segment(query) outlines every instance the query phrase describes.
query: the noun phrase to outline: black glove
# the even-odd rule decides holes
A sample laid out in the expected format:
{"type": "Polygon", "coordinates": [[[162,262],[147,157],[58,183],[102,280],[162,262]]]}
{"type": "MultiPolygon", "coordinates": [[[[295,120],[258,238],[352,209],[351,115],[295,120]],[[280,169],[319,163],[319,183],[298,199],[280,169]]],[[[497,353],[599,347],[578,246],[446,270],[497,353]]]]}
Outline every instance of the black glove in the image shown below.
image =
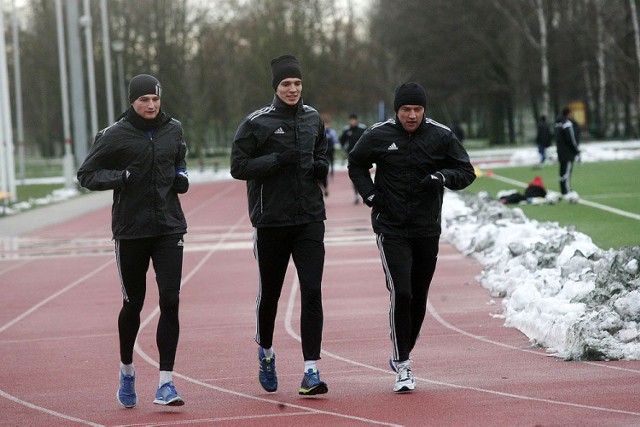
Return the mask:
{"type": "Polygon", "coordinates": [[[363,202],[368,206],[373,208],[377,208],[380,210],[384,210],[384,198],[382,193],[376,190],[374,190],[367,195],[367,196],[363,198],[363,202]]]}
{"type": "Polygon", "coordinates": [[[423,190],[428,191],[436,190],[439,191],[443,188],[445,180],[444,176],[440,172],[436,172],[428,175],[419,183],[423,190]]]}
{"type": "Polygon", "coordinates": [[[176,193],[180,194],[187,193],[189,186],[188,175],[186,169],[176,169],[176,173],[172,187],[172,188],[176,193]]]}
{"type": "Polygon", "coordinates": [[[329,169],[328,164],[324,162],[318,161],[313,162],[314,176],[317,180],[323,180],[327,177],[329,169]]]}
{"type": "Polygon", "coordinates": [[[299,150],[295,149],[288,149],[283,152],[278,154],[277,161],[279,166],[296,165],[298,162],[300,155],[299,150]]]}

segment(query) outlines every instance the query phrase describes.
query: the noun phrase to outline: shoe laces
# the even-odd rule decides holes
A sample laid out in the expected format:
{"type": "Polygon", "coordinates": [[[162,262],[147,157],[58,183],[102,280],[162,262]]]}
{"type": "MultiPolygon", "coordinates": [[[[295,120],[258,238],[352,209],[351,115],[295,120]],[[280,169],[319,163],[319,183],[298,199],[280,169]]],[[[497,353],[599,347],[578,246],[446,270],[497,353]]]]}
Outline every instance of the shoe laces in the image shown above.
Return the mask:
{"type": "Polygon", "coordinates": [[[412,370],[410,366],[398,366],[397,376],[397,380],[400,381],[410,380],[412,377],[412,370]]]}
{"type": "Polygon", "coordinates": [[[319,375],[319,371],[310,369],[305,373],[305,379],[308,383],[312,384],[316,383],[320,381],[319,375]]]}
{"type": "Polygon", "coordinates": [[[160,392],[165,398],[168,396],[173,395],[177,395],[177,392],[172,382],[168,382],[163,385],[160,392]]]}
{"type": "Polygon", "coordinates": [[[124,375],[123,378],[122,382],[122,386],[123,392],[127,394],[131,394],[133,391],[134,378],[131,376],[124,375]]]}

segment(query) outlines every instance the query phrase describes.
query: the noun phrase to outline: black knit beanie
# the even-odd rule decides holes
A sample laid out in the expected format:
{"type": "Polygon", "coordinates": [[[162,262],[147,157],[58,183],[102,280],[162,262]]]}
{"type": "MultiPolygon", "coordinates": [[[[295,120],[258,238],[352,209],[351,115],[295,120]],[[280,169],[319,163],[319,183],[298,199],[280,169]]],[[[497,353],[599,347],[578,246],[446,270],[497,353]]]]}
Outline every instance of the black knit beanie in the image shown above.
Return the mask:
{"type": "Polygon", "coordinates": [[[394,111],[397,112],[402,105],[418,105],[423,106],[426,110],[426,94],[424,88],[420,84],[413,82],[408,82],[399,86],[395,91],[394,104],[394,111]]]}
{"type": "Polygon", "coordinates": [[[156,78],[150,75],[146,74],[139,74],[132,78],[129,84],[129,102],[132,103],[141,96],[145,95],[154,94],[160,96],[162,91],[160,83],[156,78]]]}
{"type": "Polygon", "coordinates": [[[271,60],[272,76],[272,86],[275,91],[281,81],[287,78],[297,78],[302,79],[302,71],[298,60],[292,55],[282,55],[271,60]]]}

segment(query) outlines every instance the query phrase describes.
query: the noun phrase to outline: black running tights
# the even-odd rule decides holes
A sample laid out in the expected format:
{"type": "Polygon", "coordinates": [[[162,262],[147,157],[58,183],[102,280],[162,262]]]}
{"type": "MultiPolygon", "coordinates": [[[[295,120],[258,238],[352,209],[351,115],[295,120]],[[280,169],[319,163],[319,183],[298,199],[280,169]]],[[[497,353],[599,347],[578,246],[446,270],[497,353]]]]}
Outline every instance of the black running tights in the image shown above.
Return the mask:
{"type": "Polygon", "coordinates": [[[119,239],[115,241],[115,253],[122,286],[123,304],[118,319],[121,363],[132,364],[134,344],[140,327],[140,315],[146,295],[146,276],[150,261],[152,261],[158,287],[160,314],[156,334],[156,342],[159,352],[160,370],[172,371],[179,337],[179,319],[178,315],[183,255],[183,242],[182,235],[170,235],[139,239],[119,239]]]}

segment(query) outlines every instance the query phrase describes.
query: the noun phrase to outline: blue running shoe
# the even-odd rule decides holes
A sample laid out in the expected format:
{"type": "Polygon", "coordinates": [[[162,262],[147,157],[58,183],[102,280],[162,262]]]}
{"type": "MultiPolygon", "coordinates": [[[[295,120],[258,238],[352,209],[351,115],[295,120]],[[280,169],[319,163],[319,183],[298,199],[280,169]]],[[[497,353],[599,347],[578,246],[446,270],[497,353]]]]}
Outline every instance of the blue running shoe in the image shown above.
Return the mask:
{"type": "Polygon", "coordinates": [[[125,408],[134,408],[137,404],[137,395],[135,389],[135,374],[130,376],[124,374],[120,371],[119,382],[119,387],[117,393],[117,398],[119,403],[125,408]]]}
{"type": "Polygon", "coordinates": [[[315,369],[309,369],[304,375],[299,392],[300,395],[313,395],[324,394],[328,392],[328,388],[327,384],[320,380],[319,370],[315,369]]]}
{"type": "Polygon", "coordinates": [[[155,404],[171,406],[180,406],[184,405],[184,401],[181,397],[176,390],[172,381],[170,381],[162,385],[157,391],[153,403],[155,404]]]}
{"type": "Polygon", "coordinates": [[[275,392],[278,386],[278,382],[276,373],[275,358],[275,354],[271,357],[265,357],[264,351],[261,346],[258,351],[258,356],[260,365],[259,370],[259,381],[262,387],[268,392],[275,392]]]}

